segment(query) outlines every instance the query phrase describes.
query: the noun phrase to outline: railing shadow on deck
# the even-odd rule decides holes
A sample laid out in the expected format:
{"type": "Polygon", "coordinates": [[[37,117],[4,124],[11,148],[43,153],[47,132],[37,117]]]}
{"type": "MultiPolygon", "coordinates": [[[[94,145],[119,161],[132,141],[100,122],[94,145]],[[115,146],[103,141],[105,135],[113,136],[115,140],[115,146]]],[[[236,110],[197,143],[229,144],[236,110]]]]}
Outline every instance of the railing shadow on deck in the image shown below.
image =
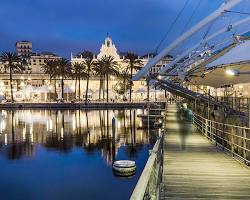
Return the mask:
{"type": "Polygon", "coordinates": [[[163,151],[164,129],[163,129],[160,134],[153,148],[150,152],[150,155],[148,160],[142,173],[130,198],[130,200],[155,200],[159,199],[160,191],[160,185],[162,181],[163,169],[163,151]]]}
{"type": "Polygon", "coordinates": [[[210,120],[203,117],[197,114],[194,114],[194,124],[196,128],[210,140],[214,143],[222,150],[227,152],[231,154],[240,161],[244,163],[248,166],[250,166],[250,128],[226,124],[210,120]]]}

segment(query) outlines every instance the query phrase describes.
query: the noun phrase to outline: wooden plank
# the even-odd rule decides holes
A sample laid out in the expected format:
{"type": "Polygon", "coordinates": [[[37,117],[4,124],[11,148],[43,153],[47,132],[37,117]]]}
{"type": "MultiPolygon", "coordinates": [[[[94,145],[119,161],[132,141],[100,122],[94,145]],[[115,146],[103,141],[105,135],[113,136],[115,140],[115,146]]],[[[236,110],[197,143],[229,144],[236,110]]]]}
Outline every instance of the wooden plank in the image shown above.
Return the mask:
{"type": "Polygon", "coordinates": [[[192,133],[188,134],[181,132],[183,124],[178,121],[176,114],[176,105],[169,105],[167,109],[166,126],[168,131],[167,132],[164,139],[164,167],[163,182],[161,192],[161,199],[179,199],[177,200],[186,199],[250,199],[250,168],[240,163],[228,155],[219,150],[206,138],[193,128],[192,133]]]}

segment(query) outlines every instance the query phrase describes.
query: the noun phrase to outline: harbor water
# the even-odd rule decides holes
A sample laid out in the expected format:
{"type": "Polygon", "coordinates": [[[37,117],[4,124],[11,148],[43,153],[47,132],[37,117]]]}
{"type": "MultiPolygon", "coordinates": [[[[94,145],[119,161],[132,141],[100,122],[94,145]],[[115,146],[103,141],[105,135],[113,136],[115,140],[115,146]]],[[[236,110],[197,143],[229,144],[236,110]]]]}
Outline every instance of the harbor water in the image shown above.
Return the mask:
{"type": "Polygon", "coordinates": [[[158,136],[158,130],[148,130],[142,128],[142,123],[137,116],[143,110],[98,110],[94,111],[50,110],[24,110],[8,111],[4,110],[0,111],[0,184],[0,199],[6,200],[39,199],[53,200],[57,199],[64,200],[72,199],[76,200],[91,199],[89,200],[110,199],[114,199],[125,200],[129,198],[136,184],[149,156],[148,150],[152,148],[158,136]],[[112,163],[116,160],[127,159],[136,161],[137,168],[134,176],[125,178],[119,177],[114,174],[112,168],[112,163]]]}

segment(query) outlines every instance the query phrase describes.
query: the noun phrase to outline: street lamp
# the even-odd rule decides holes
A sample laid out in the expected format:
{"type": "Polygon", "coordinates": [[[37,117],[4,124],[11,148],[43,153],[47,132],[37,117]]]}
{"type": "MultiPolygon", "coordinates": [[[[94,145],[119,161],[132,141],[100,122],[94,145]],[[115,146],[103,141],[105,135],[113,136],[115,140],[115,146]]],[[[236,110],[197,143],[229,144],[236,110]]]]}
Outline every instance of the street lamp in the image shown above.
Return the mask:
{"type": "Polygon", "coordinates": [[[231,76],[247,75],[250,75],[250,71],[246,71],[242,72],[236,69],[228,69],[227,71],[226,69],[226,74],[230,75],[231,76]]]}
{"type": "Polygon", "coordinates": [[[157,78],[157,80],[162,80],[163,78],[163,76],[162,75],[158,75],[157,78]]]}

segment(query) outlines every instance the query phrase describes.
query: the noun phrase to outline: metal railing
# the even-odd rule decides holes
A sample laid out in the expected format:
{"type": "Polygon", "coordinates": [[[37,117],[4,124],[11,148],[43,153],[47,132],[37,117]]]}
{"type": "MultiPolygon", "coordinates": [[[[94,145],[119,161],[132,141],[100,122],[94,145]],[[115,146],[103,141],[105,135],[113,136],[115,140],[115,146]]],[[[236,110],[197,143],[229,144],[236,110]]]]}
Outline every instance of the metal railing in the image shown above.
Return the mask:
{"type": "Polygon", "coordinates": [[[250,164],[250,128],[226,124],[210,120],[207,119],[197,114],[194,114],[194,124],[199,131],[223,150],[224,150],[230,153],[235,157],[249,166],[250,164]]]}
{"type": "Polygon", "coordinates": [[[150,155],[145,167],[142,173],[130,198],[130,200],[155,200],[159,199],[160,191],[160,185],[162,181],[163,169],[163,139],[164,131],[162,131],[157,141],[154,146],[153,150],[150,151],[150,155]]]}

